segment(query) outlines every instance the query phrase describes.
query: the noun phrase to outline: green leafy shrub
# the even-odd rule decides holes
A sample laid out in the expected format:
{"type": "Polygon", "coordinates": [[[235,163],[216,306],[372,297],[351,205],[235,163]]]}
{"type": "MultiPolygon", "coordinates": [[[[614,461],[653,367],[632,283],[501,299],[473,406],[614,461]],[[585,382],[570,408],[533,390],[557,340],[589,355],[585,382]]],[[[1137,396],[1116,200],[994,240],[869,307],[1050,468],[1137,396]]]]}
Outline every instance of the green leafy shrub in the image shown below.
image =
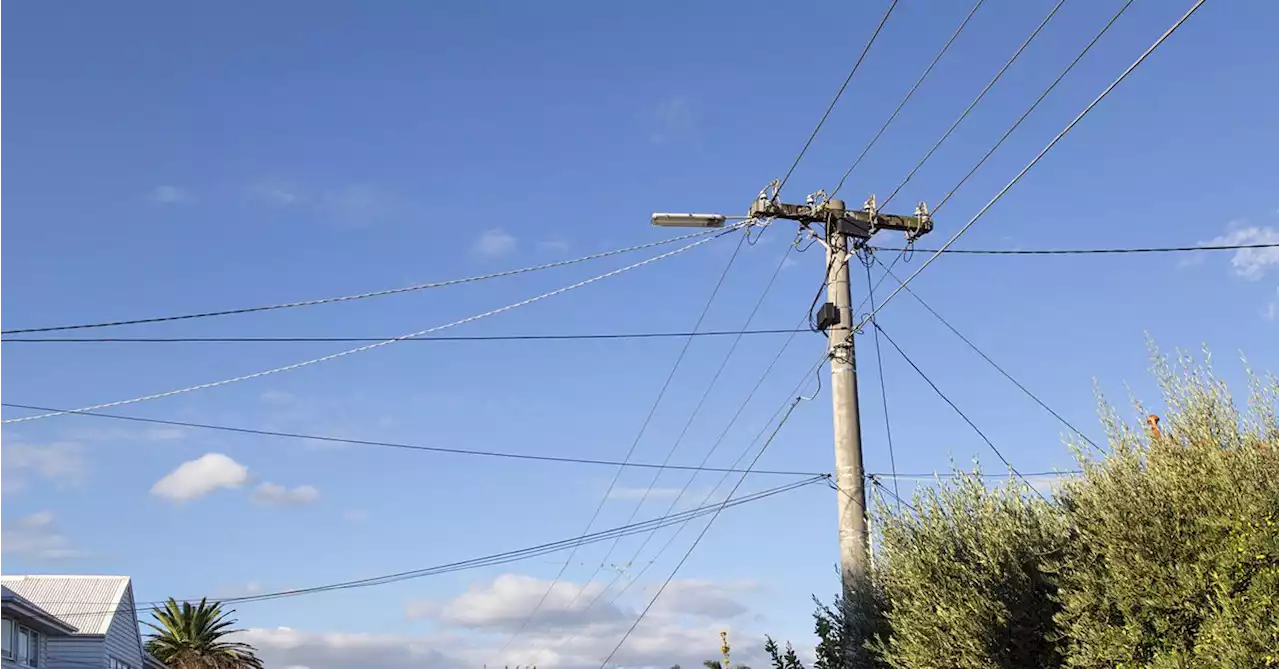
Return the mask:
{"type": "MultiPolygon", "coordinates": [[[[1174,366],[1157,353],[1152,369],[1161,390],[1163,419],[1157,428],[1148,424],[1143,406],[1131,425],[1103,401],[1101,412],[1109,443],[1102,454],[1073,443],[1082,474],[1065,480],[1047,501],[1014,479],[989,488],[978,471],[957,473],[931,488],[917,490],[908,506],[897,510],[877,500],[872,523],[879,539],[871,592],[860,601],[876,603],[871,642],[850,653],[848,597],[838,598],[832,608],[819,603],[814,622],[820,640],[814,669],[862,666],[949,668],[1075,667],[1125,669],[1277,667],[1278,609],[1278,509],[1280,505],[1276,378],[1254,378],[1247,408],[1242,412],[1209,365],[1180,356],[1174,366]]],[[[802,669],[794,653],[781,652],[770,638],[768,646],[775,669],[802,669]]]]}
{"type": "Polygon", "coordinates": [[[1054,667],[1062,663],[1053,620],[1059,608],[1053,598],[1056,588],[1042,568],[1047,557],[1064,546],[1067,539],[1066,523],[1056,506],[1037,497],[1028,497],[1024,485],[1014,481],[989,489],[979,471],[956,473],[951,480],[915,493],[910,510],[899,514],[880,502],[876,513],[881,541],[875,577],[881,592],[885,630],[873,645],[883,663],[891,667],[951,667],[969,669],[992,667],[1054,667]]]}
{"type": "Polygon", "coordinates": [[[1109,408],[1103,411],[1111,452],[1101,460],[1080,457],[1084,475],[1066,483],[1059,497],[1074,534],[1067,550],[1053,562],[1052,570],[1059,585],[1062,610],[1057,616],[1068,667],[1275,667],[1277,630],[1277,436],[1275,379],[1255,379],[1247,415],[1240,415],[1224,383],[1214,378],[1211,368],[1181,356],[1175,368],[1157,354],[1153,369],[1162,391],[1166,414],[1158,429],[1127,426],[1109,408]]]}

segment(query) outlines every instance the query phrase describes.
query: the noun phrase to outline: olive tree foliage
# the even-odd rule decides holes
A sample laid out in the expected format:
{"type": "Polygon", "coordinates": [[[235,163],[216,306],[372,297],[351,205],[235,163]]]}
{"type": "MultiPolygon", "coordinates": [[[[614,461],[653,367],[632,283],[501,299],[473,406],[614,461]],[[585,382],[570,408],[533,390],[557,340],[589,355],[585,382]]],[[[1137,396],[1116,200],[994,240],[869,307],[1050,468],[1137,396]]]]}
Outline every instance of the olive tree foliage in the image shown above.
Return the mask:
{"type": "Polygon", "coordinates": [[[952,667],[963,669],[994,667],[1050,667],[1062,663],[1054,632],[1055,585],[1042,568],[1048,556],[1063,549],[1068,537],[1067,524],[1054,505],[1030,493],[1022,482],[1012,480],[990,489],[979,471],[957,472],[952,478],[914,494],[911,509],[899,513],[879,500],[875,508],[881,546],[874,575],[881,594],[884,629],[872,645],[880,659],[888,667],[952,667]]]}
{"type": "MultiPolygon", "coordinates": [[[[977,471],[956,473],[932,486],[919,488],[901,509],[877,499],[872,518],[877,544],[870,599],[877,607],[867,658],[849,647],[846,597],[815,612],[819,642],[815,669],[846,667],[927,667],[940,668],[1087,667],[1092,668],[1277,667],[1278,520],[1277,383],[1273,376],[1251,376],[1251,393],[1241,408],[1213,372],[1207,352],[1202,363],[1182,355],[1172,361],[1154,352],[1152,369],[1161,393],[1158,428],[1147,423],[1149,408],[1136,403],[1136,416],[1127,421],[1100,397],[1100,415],[1108,438],[1103,448],[1072,442],[1081,474],[1064,478],[1051,492],[1034,490],[1015,478],[991,487],[977,471]]],[[[800,669],[799,661],[769,640],[774,669],[800,669]]]]}
{"type": "MultiPolygon", "coordinates": [[[[1203,363],[1181,355],[1173,364],[1164,356],[1153,354],[1153,370],[1163,396],[1163,417],[1157,429],[1127,424],[1105,404],[1102,414],[1109,436],[1110,454],[1094,460],[1080,450],[1083,475],[1066,483],[1059,497],[1074,534],[1068,548],[1046,567],[1058,583],[1060,611],[1056,616],[1068,667],[1255,667],[1276,666],[1277,620],[1277,398],[1275,378],[1251,375],[1251,390],[1247,406],[1240,411],[1224,383],[1215,377],[1207,351],[1203,363]]],[[[1148,412],[1139,404],[1140,417],[1148,412]]]]}

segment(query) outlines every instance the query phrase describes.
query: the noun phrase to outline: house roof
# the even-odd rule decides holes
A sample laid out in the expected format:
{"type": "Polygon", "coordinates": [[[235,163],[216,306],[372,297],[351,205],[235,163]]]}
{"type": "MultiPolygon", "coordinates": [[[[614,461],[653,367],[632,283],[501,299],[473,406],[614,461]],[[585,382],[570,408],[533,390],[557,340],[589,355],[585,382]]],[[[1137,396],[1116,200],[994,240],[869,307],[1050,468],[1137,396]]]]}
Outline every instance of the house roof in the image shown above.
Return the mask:
{"type": "Polygon", "coordinates": [[[130,578],[125,576],[73,575],[25,575],[21,576],[0,576],[0,585],[61,620],[75,627],[77,634],[92,635],[106,634],[114,615],[130,586],[130,578]]]}
{"type": "Polygon", "coordinates": [[[71,634],[75,632],[75,627],[59,619],[35,604],[0,584],[0,606],[6,613],[17,616],[28,624],[32,625],[38,629],[47,633],[71,634]]]}

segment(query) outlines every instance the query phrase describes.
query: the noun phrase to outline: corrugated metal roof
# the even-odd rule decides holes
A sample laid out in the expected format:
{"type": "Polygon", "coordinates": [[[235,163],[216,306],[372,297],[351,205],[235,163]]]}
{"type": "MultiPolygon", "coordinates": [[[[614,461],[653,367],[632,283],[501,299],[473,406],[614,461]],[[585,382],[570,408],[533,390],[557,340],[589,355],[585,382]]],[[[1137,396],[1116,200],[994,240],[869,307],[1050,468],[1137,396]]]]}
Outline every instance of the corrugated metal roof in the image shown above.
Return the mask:
{"type": "Polygon", "coordinates": [[[72,575],[28,575],[24,576],[0,576],[0,584],[76,628],[78,634],[106,634],[114,614],[130,584],[128,576],[72,575]]]}

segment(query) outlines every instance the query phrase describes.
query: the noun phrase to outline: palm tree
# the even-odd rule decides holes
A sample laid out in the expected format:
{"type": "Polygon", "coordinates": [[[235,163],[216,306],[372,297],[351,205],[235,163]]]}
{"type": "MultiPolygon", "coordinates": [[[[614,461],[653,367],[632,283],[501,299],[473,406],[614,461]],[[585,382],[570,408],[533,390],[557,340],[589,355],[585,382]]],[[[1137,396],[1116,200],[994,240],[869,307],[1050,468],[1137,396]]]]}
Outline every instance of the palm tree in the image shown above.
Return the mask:
{"type": "Polygon", "coordinates": [[[263,669],[263,662],[255,655],[255,649],[248,644],[223,640],[229,635],[239,631],[231,628],[236,620],[227,618],[233,611],[224,612],[220,603],[202,599],[196,607],[187,602],[180,604],[170,597],[163,608],[153,610],[152,614],[157,624],[143,622],[153,630],[146,643],[146,651],[172,669],[263,669]]]}

